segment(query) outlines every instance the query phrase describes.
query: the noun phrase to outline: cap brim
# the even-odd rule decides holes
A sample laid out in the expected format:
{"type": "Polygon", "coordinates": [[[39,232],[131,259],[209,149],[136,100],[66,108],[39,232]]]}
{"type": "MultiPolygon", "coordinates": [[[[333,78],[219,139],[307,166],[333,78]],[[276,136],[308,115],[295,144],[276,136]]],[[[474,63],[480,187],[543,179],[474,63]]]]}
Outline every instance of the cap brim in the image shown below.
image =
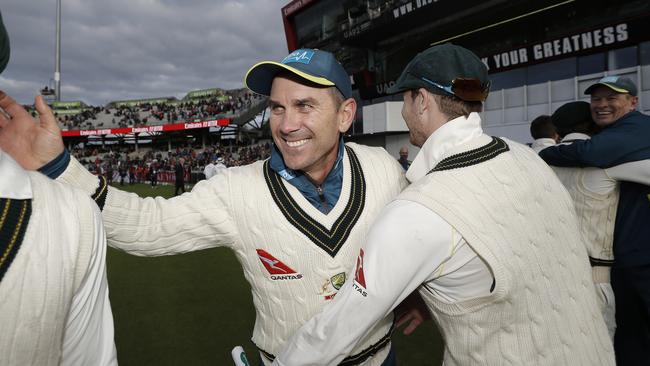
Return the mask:
{"type": "Polygon", "coordinates": [[[585,91],[585,95],[589,95],[592,94],[593,90],[598,87],[601,86],[605,86],[618,93],[626,94],[630,94],[630,91],[615,86],[607,83],[597,83],[588,87],[585,91]]]}
{"type": "Polygon", "coordinates": [[[268,96],[270,95],[272,83],[275,76],[280,72],[285,70],[314,83],[325,86],[335,86],[334,83],[322,77],[314,76],[288,65],[271,61],[264,61],[256,64],[249,69],[244,80],[245,86],[256,93],[268,96]]]}
{"type": "Polygon", "coordinates": [[[396,83],[395,85],[386,89],[386,94],[388,95],[392,95],[404,92],[405,91],[410,89],[408,88],[406,88],[401,85],[396,83]]]}

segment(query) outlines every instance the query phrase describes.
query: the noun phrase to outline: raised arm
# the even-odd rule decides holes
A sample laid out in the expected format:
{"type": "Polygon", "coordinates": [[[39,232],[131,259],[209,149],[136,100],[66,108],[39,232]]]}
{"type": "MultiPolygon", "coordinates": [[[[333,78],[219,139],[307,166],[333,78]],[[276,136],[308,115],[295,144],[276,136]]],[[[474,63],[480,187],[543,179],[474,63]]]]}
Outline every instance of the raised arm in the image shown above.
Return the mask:
{"type": "Polygon", "coordinates": [[[0,147],[26,169],[39,169],[48,176],[81,189],[94,199],[101,209],[109,245],[136,255],[155,256],[187,252],[217,246],[230,246],[235,240],[236,228],[229,214],[228,176],[224,176],[208,185],[204,182],[199,183],[190,194],[169,199],[157,198],[141,198],[134,194],[121,191],[108,186],[105,179],[92,175],[75,158],[70,158],[64,148],[60,131],[52,112],[40,96],[36,98],[36,107],[40,115],[40,120],[35,120],[25,109],[6,94],[0,93],[0,106],[6,114],[0,114],[0,147]]]}

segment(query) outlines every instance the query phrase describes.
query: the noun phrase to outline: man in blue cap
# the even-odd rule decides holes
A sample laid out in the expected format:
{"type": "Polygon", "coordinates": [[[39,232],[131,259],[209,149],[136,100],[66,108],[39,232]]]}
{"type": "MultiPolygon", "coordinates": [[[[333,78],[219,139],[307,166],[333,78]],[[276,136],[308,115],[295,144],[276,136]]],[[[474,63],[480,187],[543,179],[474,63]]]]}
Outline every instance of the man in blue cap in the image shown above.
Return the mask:
{"type": "MultiPolygon", "coordinates": [[[[616,322],[615,347],[618,365],[650,365],[650,242],[650,186],[635,182],[623,181],[620,185],[620,192],[614,229],[614,242],[613,246],[615,260],[611,272],[611,282],[616,301],[616,322]]],[[[539,154],[550,165],[564,167],[586,167],[609,168],[621,164],[650,158],[650,117],[637,111],[638,93],[636,85],[629,78],[617,76],[608,76],[587,88],[585,94],[590,95],[591,101],[590,106],[593,119],[602,130],[590,139],[544,149],[539,154]]]]}
{"type": "Polygon", "coordinates": [[[391,92],[403,92],[402,114],[409,129],[411,143],[421,147],[406,175],[412,184],[386,207],[372,227],[360,252],[351,278],[322,312],[305,324],[276,358],[276,365],[337,365],[366,332],[414,290],[418,290],[436,320],[445,342],[444,365],[614,365],[614,357],[611,342],[597,305],[588,262],[569,195],[550,169],[528,147],[508,140],[484,135],[478,113],[490,90],[486,66],[471,51],[455,45],[445,44],[432,47],[418,54],[405,68],[391,92]]]}
{"type": "MultiPolygon", "coordinates": [[[[0,365],[117,365],[113,336],[114,332],[105,267],[106,240],[99,210],[83,192],[53,181],[39,173],[24,170],[0,148],[0,365]]],[[[9,123],[4,113],[17,115],[31,123],[31,117],[0,91],[0,136],[9,123]]],[[[0,74],[8,63],[10,48],[9,41],[0,13],[0,74]]],[[[36,104],[39,111],[45,108],[45,102],[39,97],[36,104]]]]}
{"type": "MultiPolygon", "coordinates": [[[[270,125],[274,143],[271,159],[228,170],[196,185],[191,192],[169,199],[143,199],[107,186],[105,179],[93,176],[64,150],[59,137],[35,131],[20,131],[13,135],[36,143],[39,137],[51,140],[38,145],[36,151],[43,151],[48,146],[61,146],[56,154],[32,154],[12,139],[0,137],[0,145],[19,159],[22,165],[38,169],[58,180],[82,188],[100,204],[108,234],[108,244],[132,254],[147,256],[169,255],[224,245],[234,250],[250,283],[257,316],[252,340],[258,348],[264,365],[270,364],[284,342],[308,319],[317,313],[329,302],[348,279],[347,274],[355,265],[359,248],[371,223],[384,205],[391,201],[406,185],[402,170],[398,163],[383,149],[342,142],[342,135],[353,122],[357,106],[352,94],[349,76],[331,53],[319,50],[302,49],[293,52],[280,62],[267,61],[256,64],[246,74],[245,83],[254,92],[269,96],[270,125]]],[[[352,350],[349,357],[342,362],[347,365],[394,365],[390,336],[394,326],[392,314],[386,314],[352,350]]],[[[41,128],[51,126],[53,119],[46,118],[41,121],[41,128]]],[[[11,121],[18,129],[32,121],[11,121]]]]}

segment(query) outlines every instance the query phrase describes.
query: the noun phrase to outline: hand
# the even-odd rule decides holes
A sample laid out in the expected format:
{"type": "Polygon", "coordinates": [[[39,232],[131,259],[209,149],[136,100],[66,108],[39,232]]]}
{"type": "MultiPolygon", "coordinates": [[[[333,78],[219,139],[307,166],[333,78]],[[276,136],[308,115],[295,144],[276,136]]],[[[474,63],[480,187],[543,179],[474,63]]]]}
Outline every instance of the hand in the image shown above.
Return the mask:
{"type": "Polygon", "coordinates": [[[395,310],[396,316],[397,317],[396,328],[398,328],[407,323],[409,323],[407,327],[403,331],[403,335],[410,335],[426,320],[431,318],[430,313],[424,302],[417,291],[415,291],[408,296],[395,310]]]}
{"type": "Polygon", "coordinates": [[[4,113],[0,113],[0,148],[7,153],[25,169],[30,170],[36,170],[54,159],[64,151],[64,146],[60,129],[57,124],[54,115],[41,96],[35,98],[36,109],[40,115],[39,121],[34,118],[19,104],[0,90],[0,107],[4,113]]]}

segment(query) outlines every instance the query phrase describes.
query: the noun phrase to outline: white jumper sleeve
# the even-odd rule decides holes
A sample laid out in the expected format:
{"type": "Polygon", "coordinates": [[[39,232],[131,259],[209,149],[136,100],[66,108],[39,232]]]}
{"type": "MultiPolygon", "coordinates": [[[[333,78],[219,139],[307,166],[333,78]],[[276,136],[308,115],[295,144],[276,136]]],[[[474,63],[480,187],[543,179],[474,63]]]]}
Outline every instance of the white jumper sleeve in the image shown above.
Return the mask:
{"type": "Polygon", "coordinates": [[[643,160],[639,161],[631,162],[605,169],[606,174],[611,178],[620,181],[626,181],[638,183],[650,186],[650,160],[643,160]]]}
{"type": "Polygon", "coordinates": [[[322,312],[303,325],[287,344],[275,360],[274,365],[336,365],[346,356],[371,326],[384,317],[412,292],[424,282],[433,278],[441,273],[440,269],[457,251],[459,244],[467,246],[463,240],[452,240],[452,227],[433,212],[418,203],[407,201],[395,201],[387,206],[373,225],[369,233],[364,252],[362,269],[364,274],[366,288],[361,287],[355,280],[355,270],[350,274],[348,280],[331,303],[327,305],[322,312]]]}
{"type": "MultiPolygon", "coordinates": [[[[228,207],[231,199],[229,192],[230,176],[222,173],[218,179],[204,180],[199,182],[190,193],[168,199],[160,197],[152,198],[142,198],[133,193],[124,192],[108,186],[102,214],[109,245],[134,255],[147,256],[162,256],[199,250],[219,246],[231,246],[235,240],[237,229],[229,213],[228,207]]],[[[99,194],[100,180],[89,172],[75,159],[71,158],[69,166],[57,180],[82,189],[90,195],[99,194]]]]}

